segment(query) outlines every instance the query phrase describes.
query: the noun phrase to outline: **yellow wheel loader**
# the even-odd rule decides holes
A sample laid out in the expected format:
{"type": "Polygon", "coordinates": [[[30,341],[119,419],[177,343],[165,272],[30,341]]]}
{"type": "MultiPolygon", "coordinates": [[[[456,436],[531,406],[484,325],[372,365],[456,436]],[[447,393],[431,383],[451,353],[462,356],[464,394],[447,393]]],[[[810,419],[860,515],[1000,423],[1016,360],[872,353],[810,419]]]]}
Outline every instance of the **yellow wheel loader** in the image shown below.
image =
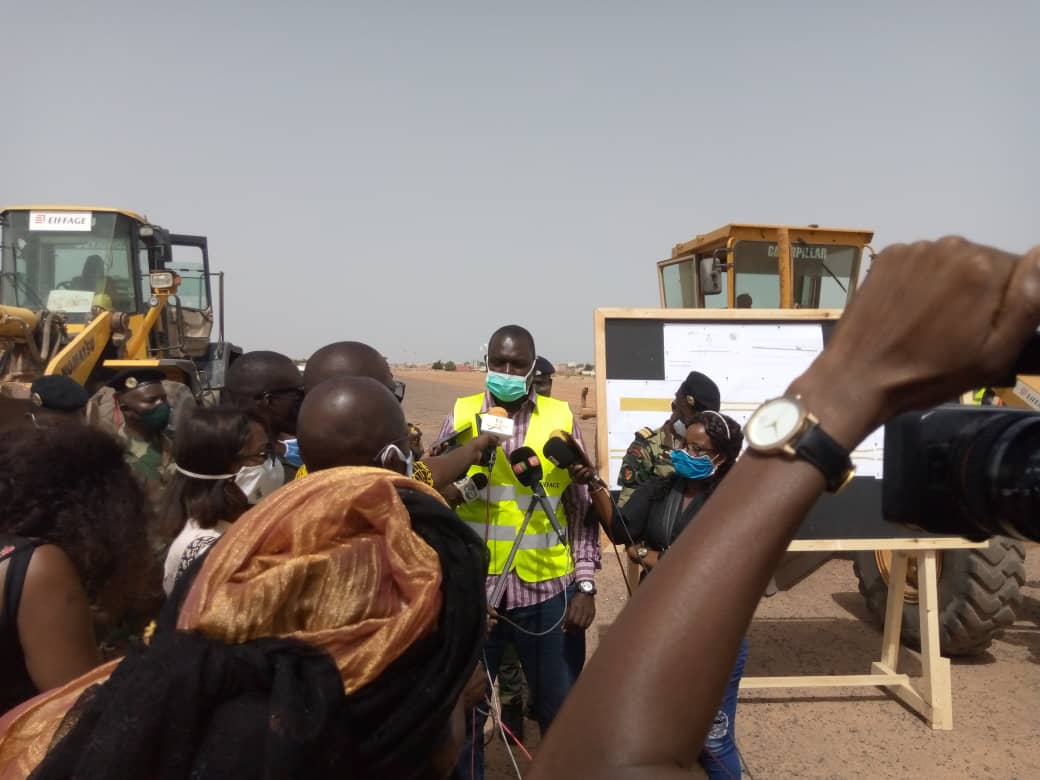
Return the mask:
{"type": "MultiPolygon", "coordinates": [[[[675,246],[670,257],[657,263],[661,306],[667,308],[729,309],[746,308],[830,310],[828,316],[838,316],[854,295],[873,231],[823,228],[816,226],[785,226],[732,224],[675,246]]],[[[989,548],[940,552],[939,576],[941,649],[946,656],[981,653],[1002,629],[1013,622],[1025,579],[1023,542],[1006,537],[993,537],[989,548]]],[[[871,551],[851,554],[860,590],[878,624],[884,619],[887,598],[891,552],[871,551]]],[[[791,586],[828,559],[830,554],[797,553],[788,555],[775,577],[781,588],[791,586]]],[[[1015,388],[996,392],[1010,406],[1040,410],[1040,377],[1019,377],[1015,388]]],[[[910,567],[901,636],[907,645],[919,647],[916,567],[910,567]]],[[[711,365],[701,369],[710,376],[711,365]]]]}
{"type": "Polygon", "coordinates": [[[60,206],[19,206],[0,208],[0,418],[23,412],[32,380],[44,374],[67,375],[93,392],[116,372],[132,367],[153,367],[166,373],[169,379],[186,385],[197,399],[222,387],[227,366],[242,351],[224,342],[222,305],[216,340],[210,341],[214,327],[213,277],[222,303],[223,278],[210,270],[206,237],[174,234],[134,212],[115,208],[60,206]]]}

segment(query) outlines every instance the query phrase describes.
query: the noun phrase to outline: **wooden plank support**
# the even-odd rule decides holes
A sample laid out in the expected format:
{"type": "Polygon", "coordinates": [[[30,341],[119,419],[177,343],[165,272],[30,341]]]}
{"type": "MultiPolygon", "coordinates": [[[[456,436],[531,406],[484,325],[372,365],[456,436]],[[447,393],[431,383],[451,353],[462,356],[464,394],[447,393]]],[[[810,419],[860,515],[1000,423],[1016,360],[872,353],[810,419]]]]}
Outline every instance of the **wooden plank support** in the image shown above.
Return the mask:
{"type": "Polygon", "coordinates": [[[908,675],[890,672],[883,674],[795,676],[760,677],[746,677],[741,680],[740,690],[776,689],[785,688],[835,688],[897,686],[907,686],[911,683],[908,675]]]}

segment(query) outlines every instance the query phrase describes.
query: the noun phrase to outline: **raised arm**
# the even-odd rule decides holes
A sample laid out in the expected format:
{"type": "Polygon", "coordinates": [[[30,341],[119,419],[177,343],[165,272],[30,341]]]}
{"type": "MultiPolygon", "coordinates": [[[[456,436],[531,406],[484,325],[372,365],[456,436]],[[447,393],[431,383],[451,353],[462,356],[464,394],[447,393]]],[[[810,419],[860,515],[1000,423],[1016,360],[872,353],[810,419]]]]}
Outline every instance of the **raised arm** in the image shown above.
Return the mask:
{"type": "MultiPolygon", "coordinates": [[[[771,573],[805,515],[825,487],[821,474],[805,461],[749,454],[742,457],[698,515],[698,522],[686,530],[628,604],[598,648],[547,735],[528,777],[686,778],[720,701],[740,642],[771,573]],[[635,666],[629,661],[637,652],[642,662],[635,666]]],[[[1040,247],[1023,258],[956,239],[895,246],[876,257],[868,279],[843,317],[824,353],[791,387],[832,437],[851,449],[872,430],[901,410],[931,406],[970,388],[991,384],[1010,366],[1040,319],[1040,247]]]]}

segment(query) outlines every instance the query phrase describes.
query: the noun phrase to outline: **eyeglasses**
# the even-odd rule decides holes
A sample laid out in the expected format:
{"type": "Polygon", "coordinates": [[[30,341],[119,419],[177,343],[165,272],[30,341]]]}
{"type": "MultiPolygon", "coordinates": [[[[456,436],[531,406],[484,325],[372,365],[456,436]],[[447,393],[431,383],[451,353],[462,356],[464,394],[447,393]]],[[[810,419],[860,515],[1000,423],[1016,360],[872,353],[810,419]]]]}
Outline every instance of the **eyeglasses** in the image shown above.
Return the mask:
{"type": "Polygon", "coordinates": [[[240,461],[248,465],[257,465],[276,460],[277,456],[277,452],[273,444],[267,444],[258,452],[250,454],[239,456],[240,461]]]}
{"type": "Polygon", "coordinates": [[[395,380],[393,382],[392,392],[399,402],[403,402],[406,386],[404,382],[395,380]]]}
{"type": "Polygon", "coordinates": [[[286,398],[292,400],[303,399],[305,392],[302,386],[292,386],[290,387],[278,388],[263,392],[255,397],[258,399],[269,399],[273,397],[286,398]]]}
{"type": "Polygon", "coordinates": [[[693,443],[687,443],[684,448],[688,453],[695,457],[706,456],[713,459],[718,453],[712,449],[705,449],[693,443]]]}

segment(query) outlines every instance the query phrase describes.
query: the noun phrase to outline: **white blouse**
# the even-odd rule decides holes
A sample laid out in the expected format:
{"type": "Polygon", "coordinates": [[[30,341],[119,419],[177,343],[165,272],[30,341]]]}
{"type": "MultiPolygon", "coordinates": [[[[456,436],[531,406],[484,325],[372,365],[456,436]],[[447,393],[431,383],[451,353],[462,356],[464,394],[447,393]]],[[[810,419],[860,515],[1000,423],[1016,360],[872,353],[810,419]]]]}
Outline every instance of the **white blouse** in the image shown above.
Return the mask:
{"type": "Polygon", "coordinates": [[[219,521],[213,528],[202,529],[194,519],[189,518],[184,527],[172,543],[168,551],[164,565],[163,589],[169,597],[179,577],[186,571],[193,561],[201,555],[225,532],[231,527],[230,523],[219,521]]]}

